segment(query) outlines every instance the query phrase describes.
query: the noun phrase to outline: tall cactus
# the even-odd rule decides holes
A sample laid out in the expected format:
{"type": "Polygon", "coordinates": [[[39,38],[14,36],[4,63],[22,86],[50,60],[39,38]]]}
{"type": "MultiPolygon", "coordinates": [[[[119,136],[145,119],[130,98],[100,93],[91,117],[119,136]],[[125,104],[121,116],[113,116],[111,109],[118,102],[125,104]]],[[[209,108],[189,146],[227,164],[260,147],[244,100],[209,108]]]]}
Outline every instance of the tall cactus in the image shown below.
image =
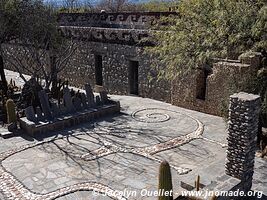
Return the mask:
{"type": "Polygon", "coordinates": [[[6,103],[7,116],[7,120],[8,124],[12,123],[16,123],[17,121],[17,119],[15,109],[15,104],[13,100],[12,99],[8,99],[6,103]]]}
{"type": "Polygon", "coordinates": [[[169,163],[167,161],[163,161],[160,165],[159,174],[159,180],[158,189],[161,195],[159,195],[158,200],[173,200],[172,182],[171,172],[169,163]]]}
{"type": "Polygon", "coordinates": [[[200,187],[200,176],[198,175],[196,179],[195,184],[196,191],[199,191],[200,187]]]}

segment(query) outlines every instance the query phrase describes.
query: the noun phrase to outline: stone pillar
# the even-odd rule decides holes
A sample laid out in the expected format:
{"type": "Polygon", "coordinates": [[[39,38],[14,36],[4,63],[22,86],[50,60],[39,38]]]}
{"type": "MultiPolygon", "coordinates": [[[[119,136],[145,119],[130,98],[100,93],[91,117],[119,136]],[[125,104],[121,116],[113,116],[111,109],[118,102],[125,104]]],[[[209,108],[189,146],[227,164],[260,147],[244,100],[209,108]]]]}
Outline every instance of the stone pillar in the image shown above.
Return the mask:
{"type": "Polygon", "coordinates": [[[234,94],[230,96],[229,116],[228,129],[228,145],[226,163],[226,174],[241,180],[245,191],[250,190],[252,185],[252,181],[254,169],[254,163],[256,144],[256,138],[258,130],[258,126],[260,107],[260,96],[241,92],[240,93],[234,94]]]}

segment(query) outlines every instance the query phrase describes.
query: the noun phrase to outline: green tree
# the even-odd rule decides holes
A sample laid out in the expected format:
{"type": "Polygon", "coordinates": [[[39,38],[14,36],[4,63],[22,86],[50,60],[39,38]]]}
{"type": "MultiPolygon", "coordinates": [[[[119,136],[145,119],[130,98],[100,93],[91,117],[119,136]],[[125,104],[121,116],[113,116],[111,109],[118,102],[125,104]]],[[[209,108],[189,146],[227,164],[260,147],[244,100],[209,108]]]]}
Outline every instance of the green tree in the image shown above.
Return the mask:
{"type": "Polygon", "coordinates": [[[56,34],[56,18],[52,14],[51,10],[44,6],[43,2],[40,0],[30,0],[26,1],[22,0],[0,0],[0,72],[4,87],[3,87],[5,95],[7,92],[7,85],[4,72],[4,63],[7,63],[3,58],[4,49],[3,48],[4,44],[17,42],[24,45],[31,45],[38,44],[39,48],[43,47],[52,36],[52,32],[56,34]]]}
{"type": "Polygon", "coordinates": [[[164,68],[160,68],[160,78],[166,78],[171,79],[182,73],[190,72],[191,69],[198,67],[206,67],[210,66],[214,58],[223,58],[236,59],[242,53],[248,50],[262,47],[267,48],[266,37],[266,15],[266,1],[260,0],[251,1],[247,0],[180,0],[178,6],[178,10],[179,16],[162,19],[169,23],[169,26],[160,27],[162,31],[155,33],[155,37],[158,42],[157,46],[147,49],[150,53],[155,54],[164,65],[164,68]]]}
{"type": "MultiPolygon", "coordinates": [[[[169,26],[159,26],[160,31],[154,33],[154,37],[158,44],[154,47],[147,48],[147,52],[152,54],[156,58],[154,65],[159,72],[159,79],[166,79],[171,80],[180,75],[185,75],[192,72],[192,69],[201,68],[211,69],[215,58],[232,59],[237,59],[240,54],[249,51],[258,51],[267,50],[267,0],[180,0],[178,6],[178,16],[173,16],[162,20],[169,24],[169,26]]],[[[261,95],[263,104],[262,111],[262,123],[267,125],[267,113],[266,104],[267,100],[266,77],[266,70],[251,78],[248,77],[249,81],[244,82],[242,88],[237,89],[261,95]]],[[[229,93],[237,92],[231,89],[235,87],[233,83],[229,89],[229,93]]]]}
{"type": "Polygon", "coordinates": [[[21,12],[20,14],[19,9],[20,1],[16,0],[0,0],[0,74],[2,90],[3,90],[4,94],[7,94],[7,84],[4,71],[4,61],[2,55],[1,47],[3,43],[8,42],[14,39],[15,39],[18,34],[19,30],[20,18],[19,19],[21,12]]]}
{"type": "Polygon", "coordinates": [[[3,20],[1,20],[1,24],[0,35],[3,39],[1,43],[1,54],[4,58],[5,62],[13,66],[20,75],[22,79],[26,82],[23,73],[36,77],[37,75],[45,80],[45,88],[49,89],[51,84],[56,86],[57,74],[64,69],[63,68],[67,66],[69,59],[76,49],[76,46],[74,42],[63,37],[60,32],[57,25],[57,19],[56,10],[51,6],[47,6],[43,4],[43,1],[39,0],[27,0],[29,1],[19,0],[10,1],[1,0],[5,3],[2,4],[3,9],[3,20]],[[7,22],[10,17],[11,23],[7,22]]]}
{"type": "Polygon", "coordinates": [[[145,3],[140,4],[139,7],[140,10],[152,12],[165,12],[169,11],[169,8],[174,6],[177,5],[177,2],[170,1],[158,0],[151,0],[145,3]]]}

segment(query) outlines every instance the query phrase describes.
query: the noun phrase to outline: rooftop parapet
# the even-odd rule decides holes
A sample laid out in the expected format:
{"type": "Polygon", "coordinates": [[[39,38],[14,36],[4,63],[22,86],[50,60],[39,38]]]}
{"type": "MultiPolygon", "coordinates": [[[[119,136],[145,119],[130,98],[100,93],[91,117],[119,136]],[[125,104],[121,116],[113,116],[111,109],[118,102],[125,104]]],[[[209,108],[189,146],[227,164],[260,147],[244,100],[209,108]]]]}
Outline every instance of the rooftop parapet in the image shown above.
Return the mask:
{"type": "Polygon", "coordinates": [[[118,44],[131,45],[144,46],[153,45],[153,42],[151,34],[149,34],[149,30],[133,29],[108,28],[90,27],[65,26],[61,26],[60,29],[63,35],[68,38],[85,41],[99,42],[106,43],[114,43],[118,44]]]}
{"type": "Polygon", "coordinates": [[[178,12],[121,12],[117,13],[61,13],[58,17],[58,21],[60,26],[69,26],[92,27],[113,28],[134,29],[146,29],[156,24],[161,17],[165,17],[173,15],[178,15],[178,12]]]}

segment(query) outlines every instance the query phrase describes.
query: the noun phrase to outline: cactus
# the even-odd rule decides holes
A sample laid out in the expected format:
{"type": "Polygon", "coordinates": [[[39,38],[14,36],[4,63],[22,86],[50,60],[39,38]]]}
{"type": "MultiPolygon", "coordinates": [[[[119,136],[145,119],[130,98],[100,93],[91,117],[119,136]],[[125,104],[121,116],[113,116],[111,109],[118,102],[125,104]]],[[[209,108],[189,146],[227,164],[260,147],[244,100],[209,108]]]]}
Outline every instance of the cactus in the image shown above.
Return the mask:
{"type": "Polygon", "coordinates": [[[198,175],[196,179],[195,184],[196,191],[199,191],[200,187],[200,176],[198,175]]]}
{"type": "Polygon", "coordinates": [[[7,120],[8,124],[12,123],[16,123],[17,121],[17,119],[15,109],[15,104],[13,100],[12,99],[8,99],[6,103],[7,116],[7,120]]]}
{"type": "Polygon", "coordinates": [[[171,172],[169,164],[167,161],[163,161],[160,165],[159,174],[159,180],[158,189],[161,195],[158,196],[158,200],[173,200],[172,182],[171,172]],[[164,193],[166,192],[170,193],[167,195],[163,195],[168,193],[164,193]]]}

